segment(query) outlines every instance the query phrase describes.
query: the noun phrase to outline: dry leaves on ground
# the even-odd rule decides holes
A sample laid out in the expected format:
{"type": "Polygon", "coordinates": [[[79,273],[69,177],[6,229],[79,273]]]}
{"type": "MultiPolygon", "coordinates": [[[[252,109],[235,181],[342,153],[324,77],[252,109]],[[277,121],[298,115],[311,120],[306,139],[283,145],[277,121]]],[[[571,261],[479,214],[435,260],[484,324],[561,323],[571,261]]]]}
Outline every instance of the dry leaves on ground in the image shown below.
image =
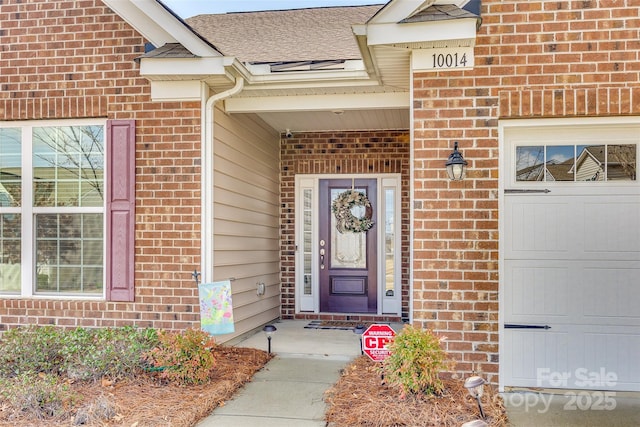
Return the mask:
{"type": "MultiPolygon", "coordinates": [[[[391,427],[410,426],[459,426],[466,422],[480,418],[477,402],[470,397],[461,380],[445,380],[445,394],[439,397],[419,396],[408,396],[401,400],[399,390],[383,386],[378,364],[363,355],[347,366],[338,382],[326,393],[325,399],[328,405],[326,420],[333,426],[391,427]]],[[[486,422],[491,426],[506,426],[508,422],[501,397],[497,393],[492,387],[486,386],[482,402],[484,411],[487,417],[486,422]]]]}
{"type": "Polygon", "coordinates": [[[74,405],[74,409],[55,419],[37,420],[26,418],[24,414],[8,413],[0,404],[0,426],[29,426],[38,427],[83,425],[88,426],[118,426],[155,427],[160,426],[183,427],[192,426],[230,399],[238,389],[251,379],[256,371],[260,370],[271,357],[264,351],[246,348],[219,346],[214,351],[217,362],[217,368],[211,382],[202,385],[185,387],[161,382],[152,375],[146,375],[131,379],[112,382],[106,381],[91,383],[72,383],[71,387],[81,396],[81,400],[74,405]]]}

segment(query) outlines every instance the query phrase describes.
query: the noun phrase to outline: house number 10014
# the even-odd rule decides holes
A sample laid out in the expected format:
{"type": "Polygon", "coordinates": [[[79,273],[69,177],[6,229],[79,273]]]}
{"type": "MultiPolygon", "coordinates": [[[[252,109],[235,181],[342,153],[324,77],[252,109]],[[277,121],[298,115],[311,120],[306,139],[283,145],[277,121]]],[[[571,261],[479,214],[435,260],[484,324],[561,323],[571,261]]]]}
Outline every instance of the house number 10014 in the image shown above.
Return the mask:
{"type": "Polygon", "coordinates": [[[433,68],[451,68],[466,67],[467,61],[466,53],[462,53],[460,56],[457,52],[455,53],[444,53],[432,54],[433,68]]]}

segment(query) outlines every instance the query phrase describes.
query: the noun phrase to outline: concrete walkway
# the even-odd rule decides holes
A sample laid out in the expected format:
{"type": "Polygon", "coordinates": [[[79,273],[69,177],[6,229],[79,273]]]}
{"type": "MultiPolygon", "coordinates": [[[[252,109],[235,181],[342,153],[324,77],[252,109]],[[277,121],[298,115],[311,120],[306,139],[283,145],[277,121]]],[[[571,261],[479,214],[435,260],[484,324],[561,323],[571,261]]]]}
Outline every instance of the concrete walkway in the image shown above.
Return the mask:
{"type": "MultiPolygon", "coordinates": [[[[231,400],[200,422],[196,427],[295,427],[325,427],[324,415],[326,410],[324,394],[339,378],[340,372],[351,360],[360,355],[360,338],[350,330],[334,330],[306,329],[307,321],[282,321],[273,324],[278,328],[272,340],[272,352],[277,355],[231,400]]],[[[640,393],[616,393],[606,400],[599,399],[600,395],[577,391],[572,395],[570,391],[533,391],[522,390],[503,394],[511,427],[539,427],[608,426],[623,427],[640,426],[640,393]],[[580,398],[571,402],[571,396],[580,398]],[[583,407],[591,401],[590,407],[583,407]]],[[[227,344],[267,350],[267,339],[261,331],[248,337],[235,340],[227,344]]],[[[401,331],[402,325],[391,325],[396,332],[401,331]]]]}
{"type": "MultiPolygon", "coordinates": [[[[230,401],[218,408],[208,417],[199,423],[198,427],[251,427],[255,426],[268,427],[274,426],[323,427],[327,425],[324,419],[326,408],[324,401],[324,393],[338,380],[341,370],[360,353],[360,338],[350,330],[336,330],[304,329],[309,321],[284,321],[274,324],[278,329],[272,339],[272,352],[277,355],[230,401]]],[[[229,343],[238,346],[267,350],[267,339],[261,331],[249,337],[229,343]]]]}

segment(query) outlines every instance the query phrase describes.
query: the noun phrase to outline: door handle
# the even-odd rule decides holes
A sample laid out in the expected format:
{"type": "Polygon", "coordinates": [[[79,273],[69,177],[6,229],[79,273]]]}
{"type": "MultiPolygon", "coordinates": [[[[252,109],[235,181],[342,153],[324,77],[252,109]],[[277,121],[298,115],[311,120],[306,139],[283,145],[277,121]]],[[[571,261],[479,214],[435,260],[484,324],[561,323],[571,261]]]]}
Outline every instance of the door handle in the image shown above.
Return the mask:
{"type": "Polygon", "coordinates": [[[326,249],[322,248],[320,250],[320,268],[321,270],[324,269],[324,260],[325,250],[326,249]]]}

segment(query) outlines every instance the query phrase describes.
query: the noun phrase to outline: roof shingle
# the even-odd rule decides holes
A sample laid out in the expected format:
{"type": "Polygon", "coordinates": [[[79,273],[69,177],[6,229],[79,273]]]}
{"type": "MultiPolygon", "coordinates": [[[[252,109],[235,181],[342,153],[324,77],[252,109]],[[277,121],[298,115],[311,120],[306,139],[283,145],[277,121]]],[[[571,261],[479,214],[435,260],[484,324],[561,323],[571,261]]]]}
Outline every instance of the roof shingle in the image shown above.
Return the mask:
{"type": "Polygon", "coordinates": [[[186,19],[187,23],[201,35],[215,46],[225,55],[237,57],[241,62],[260,63],[362,59],[351,26],[355,24],[365,24],[382,6],[381,4],[368,6],[330,7],[287,10],[279,11],[247,12],[200,15],[186,19]]]}

